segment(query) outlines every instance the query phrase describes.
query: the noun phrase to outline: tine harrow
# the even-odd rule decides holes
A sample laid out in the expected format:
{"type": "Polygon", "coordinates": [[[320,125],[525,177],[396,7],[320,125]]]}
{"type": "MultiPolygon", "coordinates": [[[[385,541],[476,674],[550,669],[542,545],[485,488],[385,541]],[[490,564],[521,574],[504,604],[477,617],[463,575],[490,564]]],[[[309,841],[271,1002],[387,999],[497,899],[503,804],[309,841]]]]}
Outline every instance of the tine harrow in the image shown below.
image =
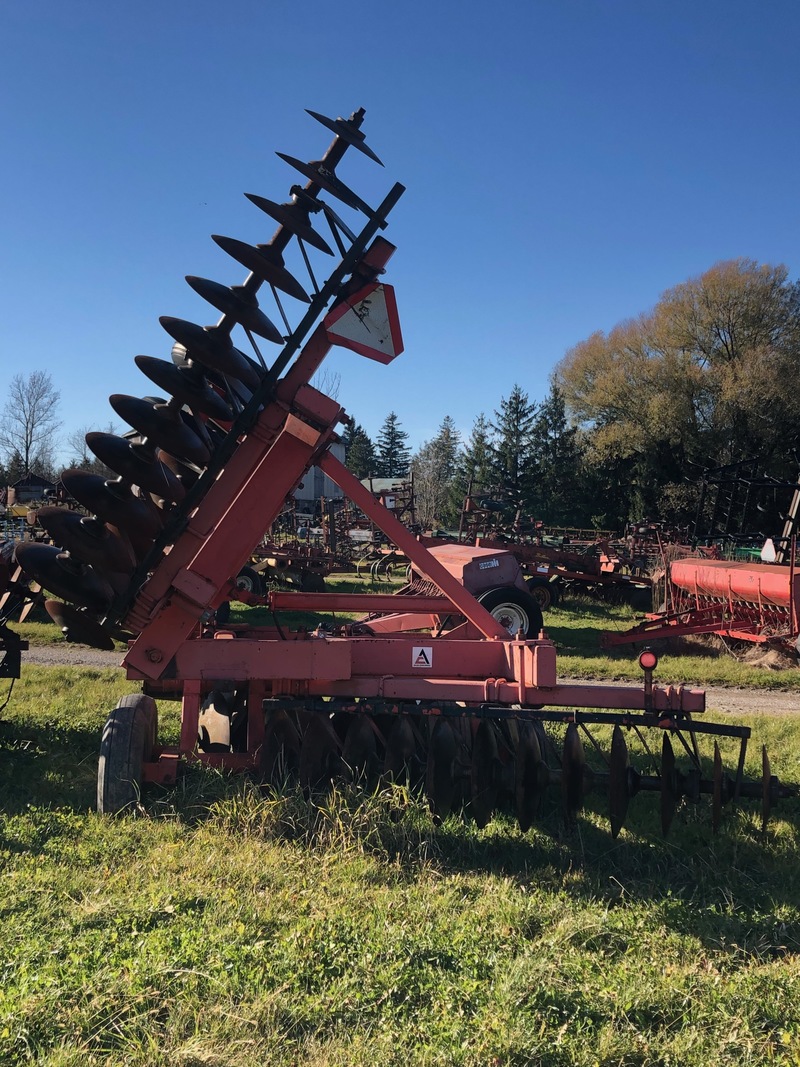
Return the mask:
{"type": "MultiPolygon", "coordinates": [[[[37,518],[53,544],[20,544],[15,553],[19,569],[49,594],[45,609],[68,638],[105,648],[126,639],[125,669],[143,688],[111,711],[102,734],[98,779],[98,809],[112,813],[135,805],[145,783],[173,784],[182,764],[192,761],[255,773],[272,783],[293,775],[309,796],[338,776],[353,781],[400,780],[424,793],[437,819],[463,809],[483,828],[498,810],[513,814],[524,832],[538,820],[548,797],[556,796],[567,825],[573,825],[590,792],[606,796],[612,836],[624,828],[633,797],[656,793],[665,835],[682,804],[708,798],[715,831],[727,804],[746,798],[760,801],[764,826],[775,802],[796,792],[774,777],[765,751],[759,779],[744,777],[748,728],[704,721],[705,695],[700,689],[654,684],[655,655],[642,653],[643,686],[570,685],[559,682],[554,651],[513,556],[499,547],[449,550],[423,546],[335,457],[336,427],[349,419],[338,403],[309,384],[334,344],[385,364],[403,352],[393,290],[380,279],[395,248],[379,234],[404,188],[398,184],[373,208],[337,172],[350,147],[370,162],[384,165],[363,137],[363,109],[346,119],[308,113],[335,137],[321,159],[308,162],[278,153],[307,183],[292,186],[287,203],[245,195],[278,226],[270,241],[254,243],[214,234],[219,249],[250,273],[232,286],[190,274],[185,280],[218,317],[206,326],[173,315],[159,318],[172,343],[169,359],[139,354],[134,362],[164,396],[111,395],[111,407],[130,429],[122,434],[89,432],[86,444],[116,476],[107,478],[79,469],[63,472],[63,486],[86,513],[59,507],[42,507],[37,518]],[[260,598],[238,588],[235,578],[310,466],[320,467],[408,559],[416,577],[405,596],[274,593],[260,598]],[[224,607],[232,599],[265,604],[270,610],[364,611],[363,620],[313,630],[223,623],[224,607]],[[158,739],[157,696],[182,700],[180,742],[170,747],[158,739]],[[740,744],[736,772],[725,774],[722,750],[740,744]],[[331,231],[331,244],[311,222],[319,214],[331,231]],[[700,755],[701,739],[714,742],[711,757],[700,755]],[[468,574],[490,583],[471,591],[468,574]],[[364,217],[347,223],[338,210],[364,217]],[[261,288],[278,310],[265,309],[261,288]]],[[[5,662],[13,666],[20,647],[6,641],[5,662]]]]}

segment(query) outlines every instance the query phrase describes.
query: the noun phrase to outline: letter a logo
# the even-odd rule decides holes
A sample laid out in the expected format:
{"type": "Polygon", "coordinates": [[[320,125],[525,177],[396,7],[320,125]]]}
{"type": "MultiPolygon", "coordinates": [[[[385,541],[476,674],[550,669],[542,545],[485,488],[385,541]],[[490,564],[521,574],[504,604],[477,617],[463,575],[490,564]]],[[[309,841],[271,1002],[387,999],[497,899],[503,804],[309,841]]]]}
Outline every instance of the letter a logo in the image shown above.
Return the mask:
{"type": "Polygon", "coordinates": [[[415,646],[412,650],[412,667],[419,669],[430,669],[432,665],[433,651],[432,646],[415,646]]]}

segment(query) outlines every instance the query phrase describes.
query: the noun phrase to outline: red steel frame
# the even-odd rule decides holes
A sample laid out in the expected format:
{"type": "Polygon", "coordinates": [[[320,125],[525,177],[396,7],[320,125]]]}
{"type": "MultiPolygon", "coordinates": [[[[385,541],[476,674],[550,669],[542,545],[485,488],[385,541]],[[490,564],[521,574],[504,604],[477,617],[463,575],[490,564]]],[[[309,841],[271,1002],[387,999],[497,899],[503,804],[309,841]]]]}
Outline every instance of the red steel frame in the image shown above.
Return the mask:
{"type": "MultiPolygon", "coordinates": [[[[173,782],[180,757],[235,769],[255,766],[264,735],[263,700],[278,697],[382,698],[392,701],[422,702],[420,713],[434,713],[442,701],[535,708],[544,705],[651,711],[665,724],[705,709],[705,692],[682,686],[655,686],[647,675],[645,687],[561,685],[557,679],[555,646],[543,633],[538,641],[514,638],[327,449],[344,414],[340,405],[307,384],[333,344],[322,323],[315,330],[218,477],[189,518],[184,530],[141,588],[123,624],[138,632],[123,661],[129,678],[141,680],[150,694],[180,695],[183,704],[180,745],[157,749],[155,760],[144,764],[144,780],[173,782]],[[417,570],[441,590],[442,597],[413,598],[415,610],[398,613],[398,598],[284,593],[272,594],[272,608],[287,607],[392,612],[393,617],[383,633],[379,621],[370,625],[374,633],[354,636],[285,632],[281,627],[204,629],[203,618],[236,592],[232,581],[307,469],[316,463],[410,559],[417,570]],[[196,746],[201,701],[212,689],[248,684],[248,749],[237,753],[197,753],[196,746]],[[409,627],[435,623],[447,614],[462,617],[464,621],[438,636],[408,632],[409,627]]],[[[380,238],[370,250],[370,264],[381,269],[395,249],[380,238]]]]}

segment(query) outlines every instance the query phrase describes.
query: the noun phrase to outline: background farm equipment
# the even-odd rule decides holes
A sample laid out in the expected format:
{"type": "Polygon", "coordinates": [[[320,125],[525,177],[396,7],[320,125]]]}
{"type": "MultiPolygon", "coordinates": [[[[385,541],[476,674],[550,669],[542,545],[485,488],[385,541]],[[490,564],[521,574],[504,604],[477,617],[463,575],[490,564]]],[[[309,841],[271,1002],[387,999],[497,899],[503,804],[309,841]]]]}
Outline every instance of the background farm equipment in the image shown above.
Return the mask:
{"type": "Polygon", "coordinates": [[[626,632],[604,634],[604,647],[657,639],[695,634],[713,634],[726,639],[763,645],[769,643],[793,653],[799,651],[800,623],[796,562],[796,532],[800,510],[800,484],[757,475],[751,460],[707,473],[702,482],[698,515],[692,535],[696,542],[702,535],[709,544],[693,547],[660,542],[662,566],[654,570],[654,586],[657,591],[660,609],[626,632]],[[769,527],[748,525],[749,514],[781,524],[781,532],[769,537],[764,533],[769,527]],[[785,513],[780,510],[780,495],[792,494],[785,513]],[[747,555],[743,561],[724,557],[747,555]],[[710,510],[705,508],[711,496],[710,510]]]}
{"type": "Polygon", "coordinates": [[[190,762],[256,773],[273,784],[293,773],[310,794],[341,773],[352,778],[384,775],[421,785],[438,817],[463,804],[481,826],[499,805],[511,807],[524,830],[531,825],[546,789],[555,787],[571,823],[591,787],[606,793],[613,834],[622,828],[630,799],[641,791],[659,794],[665,832],[678,802],[710,796],[715,827],[725,799],[759,798],[764,822],[775,799],[792,791],[775,780],[764,755],[761,779],[749,782],[743,775],[748,728],[703,721],[705,694],[688,686],[654,684],[655,656],[642,657],[643,686],[566,685],[557,678],[556,653],[514,553],[485,545],[425,546],[330,450],[346,412],[309,383],[333,344],[387,364],[403,350],[392,288],[379,280],[394,250],[379,233],[404,189],[396,184],[375,210],[343,183],[336,170],[350,147],[376,161],[361,132],[362,110],[345,120],[312,115],[335,134],[323,159],[309,163],[281,156],[309,180],[282,205],[251,194],[248,198],[279,225],[270,243],[253,245],[217,235],[216,244],[250,271],[243,284],[231,287],[190,275],[188,283],[223,316],[211,327],[167,316],[160,321],[174,341],[171,362],[138,355],[137,366],[171,398],[167,402],[113,395],[112,407],[133,429],[125,436],[90,432],[86,444],[120,477],[111,480],[78,469],[63,473],[63,485],[93,518],[52,506],[38,514],[54,545],[22,544],[16,550],[17,563],[52,595],[45,608],[69,638],[111,648],[113,636],[129,639],[123,666],[143,688],[113,709],[102,732],[97,805],[105,813],[136,806],[144,783],[174,784],[181,765],[190,762]],[[249,599],[236,585],[265,529],[279,517],[288,496],[312,465],[321,470],[411,564],[411,581],[403,596],[272,591],[267,600],[273,611],[311,610],[331,616],[314,630],[221,623],[216,612],[230,598],[249,599]],[[166,746],[159,737],[156,698],[181,700],[180,741],[166,746]],[[320,287],[309,256],[334,252],[310,221],[313,214],[327,221],[339,261],[320,287]],[[269,286],[287,333],[279,331],[256,302],[261,285],[269,286]],[[356,234],[323,196],[333,196],[368,220],[356,234]],[[289,248],[300,253],[312,296],[284,264],[289,248]],[[293,328],[283,305],[286,296],[308,307],[293,328]],[[735,748],[733,778],[723,774],[721,745],[735,748]],[[234,346],[231,334],[237,326],[247,336],[253,356],[234,346]],[[261,355],[264,340],[280,347],[271,363],[261,355]],[[336,611],[363,613],[361,622],[337,620],[336,611]],[[700,741],[713,738],[714,754],[701,755],[700,741]],[[645,738],[656,730],[661,756],[645,738]]]}

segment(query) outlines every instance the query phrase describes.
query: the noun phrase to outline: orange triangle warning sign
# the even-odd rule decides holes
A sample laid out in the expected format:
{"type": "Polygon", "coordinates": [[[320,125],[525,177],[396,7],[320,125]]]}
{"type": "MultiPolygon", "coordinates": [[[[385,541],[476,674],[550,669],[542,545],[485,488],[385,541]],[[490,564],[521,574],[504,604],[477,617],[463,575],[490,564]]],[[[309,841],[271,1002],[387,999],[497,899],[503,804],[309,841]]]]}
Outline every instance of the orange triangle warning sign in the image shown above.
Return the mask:
{"type": "Polygon", "coordinates": [[[393,286],[380,283],[371,283],[335,306],[323,322],[330,342],[345,347],[385,364],[389,363],[404,350],[393,286]]]}

